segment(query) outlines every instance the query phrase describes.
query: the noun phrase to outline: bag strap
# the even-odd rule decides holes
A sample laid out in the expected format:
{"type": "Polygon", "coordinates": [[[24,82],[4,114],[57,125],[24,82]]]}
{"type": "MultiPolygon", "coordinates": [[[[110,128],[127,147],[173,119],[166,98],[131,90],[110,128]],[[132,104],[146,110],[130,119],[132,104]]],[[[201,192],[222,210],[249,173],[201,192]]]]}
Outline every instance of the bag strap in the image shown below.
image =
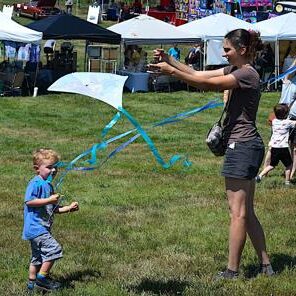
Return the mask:
{"type": "Polygon", "coordinates": [[[218,125],[221,126],[221,123],[224,113],[226,113],[228,109],[230,102],[232,91],[233,90],[228,90],[228,98],[226,103],[223,109],[219,119],[218,121],[218,125]]]}

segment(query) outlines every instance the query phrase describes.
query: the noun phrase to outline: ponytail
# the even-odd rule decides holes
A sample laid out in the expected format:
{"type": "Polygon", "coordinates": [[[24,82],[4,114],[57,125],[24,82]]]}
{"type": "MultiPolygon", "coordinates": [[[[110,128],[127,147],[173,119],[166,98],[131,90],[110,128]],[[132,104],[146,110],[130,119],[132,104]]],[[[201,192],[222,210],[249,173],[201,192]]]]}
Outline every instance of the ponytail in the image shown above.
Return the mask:
{"type": "Polygon", "coordinates": [[[233,48],[239,49],[242,47],[246,47],[246,54],[249,59],[252,60],[254,59],[256,52],[263,49],[263,45],[262,41],[260,37],[260,33],[256,31],[250,30],[249,31],[244,29],[237,29],[232,31],[231,31],[225,35],[225,38],[229,40],[232,45],[235,47],[233,48]]]}

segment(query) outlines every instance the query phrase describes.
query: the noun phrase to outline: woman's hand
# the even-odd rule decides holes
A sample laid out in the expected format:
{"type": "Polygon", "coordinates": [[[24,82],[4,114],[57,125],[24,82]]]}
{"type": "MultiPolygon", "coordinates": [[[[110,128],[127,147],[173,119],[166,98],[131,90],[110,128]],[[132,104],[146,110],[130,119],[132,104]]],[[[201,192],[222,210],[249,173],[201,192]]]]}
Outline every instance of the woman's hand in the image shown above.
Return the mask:
{"type": "Polygon", "coordinates": [[[169,56],[165,53],[163,49],[156,49],[153,51],[153,55],[155,63],[164,62],[170,63],[169,62],[169,56]]]}
{"type": "Polygon", "coordinates": [[[149,70],[150,70],[157,73],[157,72],[168,75],[172,75],[175,69],[175,68],[170,65],[169,64],[165,62],[160,62],[162,63],[153,64],[149,64],[148,66],[149,70]]]}

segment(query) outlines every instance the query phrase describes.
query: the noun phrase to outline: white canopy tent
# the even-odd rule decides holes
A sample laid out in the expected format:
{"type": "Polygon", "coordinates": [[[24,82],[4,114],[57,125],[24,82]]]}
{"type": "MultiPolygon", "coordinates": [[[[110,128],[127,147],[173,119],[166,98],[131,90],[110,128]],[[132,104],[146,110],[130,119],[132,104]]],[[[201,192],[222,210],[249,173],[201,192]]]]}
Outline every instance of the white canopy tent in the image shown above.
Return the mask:
{"type": "Polygon", "coordinates": [[[264,21],[259,22],[253,25],[253,28],[259,31],[260,31],[262,39],[267,41],[284,40],[296,40],[296,14],[291,12],[292,13],[285,14],[275,17],[269,19],[264,21]]]}
{"type": "Polygon", "coordinates": [[[0,40],[19,42],[28,43],[40,43],[42,39],[42,32],[38,32],[25,27],[12,20],[0,11],[0,40]]]}
{"type": "Polygon", "coordinates": [[[162,44],[185,43],[193,43],[199,40],[199,37],[196,37],[195,34],[183,32],[177,29],[177,27],[165,22],[144,14],[111,26],[107,29],[116,33],[121,34],[123,42],[128,45],[131,44],[140,44],[144,45],[155,44],[162,44]]]}
{"type": "Polygon", "coordinates": [[[261,38],[266,41],[271,41],[275,42],[275,76],[279,75],[279,63],[280,65],[279,56],[279,40],[296,40],[296,14],[292,12],[291,13],[285,14],[254,24],[253,28],[261,33],[261,38]]]}
{"type": "Polygon", "coordinates": [[[229,32],[235,29],[241,28],[247,30],[252,28],[252,24],[229,15],[223,13],[220,13],[212,15],[190,22],[185,24],[178,27],[178,30],[188,33],[194,34],[195,37],[198,37],[206,41],[209,40],[223,40],[224,36],[229,32]]]}
{"type": "MultiPolygon", "coordinates": [[[[193,33],[197,38],[201,38],[204,43],[204,50],[207,54],[209,46],[211,54],[216,53],[216,58],[213,59],[218,61],[220,59],[221,63],[223,62],[221,53],[219,55],[219,45],[222,52],[222,47],[221,42],[226,34],[232,30],[241,28],[247,30],[252,28],[252,24],[229,15],[223,13],[219,13],[190,22],[180,26],[177,28],[180,32],[189,33],[193,33]]],[[[210,55],[204,55],[204,67],[206,64],[206,56],[210,55]]]]}
{"type": "Polygon", "coordinates": [[[254,29],[259,31],[263,40],[271,42],[275,42],[275,59],[276,63],[277,75],[279,72],[279,41],[284,40],[291,41],[296,40],[296,14],[291,12],[291,13],[286,14],[279,16],[257,23],[253,25],[254,29]]]}

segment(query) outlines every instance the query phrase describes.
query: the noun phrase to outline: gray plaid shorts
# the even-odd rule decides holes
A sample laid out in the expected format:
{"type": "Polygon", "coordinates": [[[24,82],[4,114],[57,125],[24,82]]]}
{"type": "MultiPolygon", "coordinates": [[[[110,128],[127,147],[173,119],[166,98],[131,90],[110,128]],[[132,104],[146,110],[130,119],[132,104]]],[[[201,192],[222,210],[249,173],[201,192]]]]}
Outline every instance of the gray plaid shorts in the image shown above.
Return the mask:
{"type": "Polygon", "coordinates": [[[50,233],[45,233],[35,238],[30,240],[32,253],[31,264],[36,265],[41,265],[43,262],[56,260],[59,259],[63,257],[62,250],[62,249],[59,243],[54,239],[50,233]]]}

